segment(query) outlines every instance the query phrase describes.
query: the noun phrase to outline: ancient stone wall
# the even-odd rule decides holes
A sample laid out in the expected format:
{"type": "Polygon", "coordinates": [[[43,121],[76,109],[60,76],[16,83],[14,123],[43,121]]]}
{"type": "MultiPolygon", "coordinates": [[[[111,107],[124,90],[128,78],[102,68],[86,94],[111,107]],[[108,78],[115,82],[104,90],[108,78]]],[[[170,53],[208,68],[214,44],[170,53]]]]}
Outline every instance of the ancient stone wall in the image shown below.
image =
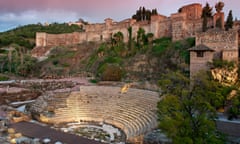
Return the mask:
{"type": "Polygon", "coordinates": [[[189,37],[193,37],[195,36],[197,32],[201,32],[202,30],[202,21],[201,17],[202,13],[202,5],[200,4],[190,4],[192,5],[188,5],[181,8],[180,9],[179,13],[176,13],[171,15],[172,33],[172,40],[174,41],[183,39],[189,37]]]}
{"type": "Polygon", "coordinates": [[[74,44],[81,43],[87,41],[108,41],[114,33],[122,32],[124,36],[124,42],[128,42],[128,33],[127,29],[132,26],[133,30],[132,33],[133,37],[137,37],[137,32],[139,28],[143,28],[146,34],[149,33],[153,33],[155,38],[166,37],[173,37],[173,40],[179,40],[185,38],[189,36],[194,36],[195,32],[200,30],[201,24],[201,14],[202,8],[201,4],[191,4],[193,5],[188,5],[181,8],[181,13],[172,14],[170,18],[162,15],[151,16],[151,22],[147,21],[137,22],[133,19],[127,19],[123,21],[119,22],[115,22],[109,18],[105,19],[105,23],[89,24],[83,26],[85,32],[78,33],[64,34],[58,34],[36,33],[36,46],[38,47],[53,46],[74,44]]]}
{"type": "Polygon", "coordinates": [[[224,50],[222,53],[222,58],[223,60],[232,61],[237,61],[238,59],[238,50],[224,50]]]}
{"type": "MultiPolygon", "coordinates": [[[[181,40],[190,37],[195,37],[197,33],[200,33],[202,30],[202,21],[201,17],[202,13],[202,4],[192,4],[190,5],[184,6],[180,9],[178,13],[175,13],[168,17],[161,15],[152,16],[150,21],[144,21],[138,22],[133,19],[127,19],[120,22],[115,22],[109,18],[105,19],[105,23],[90,24],[84,25],[85,32],[66,34],[56,34],[36,33],[36,47],[40,47],[53,46],[74,44],[81,43],[87,41],[107,41],[111,40],[112,35],[118,32],[122,32],[124,37],[124,42],[127,42],[129,37],[128,28],[132,26],[132,38],[137,37],[137,33],[139,28],[143,28],[146,34],[149,33],[153,33],[155,38],[168,37],[172,37],[173,41],[181,40]]],[[[215,36],[219,33],[214,33],[210,34],[208,31],[208,34],[203,37],[206,41],[215,39],[217,37],[223,37],[211,44],[208,42],[207,46],[211,47],[215,47],[220,52],[223,48],[227,47],[230,49],[236,49],[236,41],[232,42],[228,40],[230,34],[220,33],[219,32],[220,36],[215,36]]],[[[213,20],[211,19],[208,20],[208,28],[216,26],[216,20],[220,18],[223,24],[224,13],[216,13],[213,20]]],[[[226,54],[226,52],[224,56],[227,60],[226,56],[232,54],[226,54]]],[[[198,41],[197,45],[201,43],[198,41]]],[[[234,27],[237,27],[236,23],[234,27]]],[[[199,34],[199,39],[201,37],[199,34]]]]}
{"type": "Polygon", "coordinates": [[[198,33],[196,36],[196,45],[204,44],[205,45],[214,50],[215,50],[214,57],[215,58],[226,60],[231,60],[238,61],[238,32],[235,30],[223,31],[225,30],[220,30],[212,29],[214,30],[210,30],[204,33],[198,33]],[[223,54],[223,51],[227,51],[225,52],[223,54]],[[234,52],[235,54],[232,53],[234,52]]]}
{"type": "Polygon", "coordinates": [[[76,44],[80,42],[79,32],[78,34],[78,32],[74,32],[74,33],[56,34],[39,33],[36,34],[36,45],[37,47],[46,46],[52,46],[65,45],[76,44]]]}
{"type": "Polygon", "coordinates": [[[159,26],[159,30],[158,28],[157,35],[155,37],[155,38],[166,37],[172,37],[172,30],[171,19],[169,18],[167,19],[166,19],[162,21],[160,21],[159,26]]]}
{"type": "Polygon", "coordinates": [[[185,37],[195,37],[196,33],[203,31],[202,30],[202,19],[198,19],[196,20],[190,20],[186,22],[187,31],[185,35],[185,37]]]}
{"type": "Polygon", "coordinates": [[[106,29],[106,25],[104,24],[89,24],[85,26],[85,32],[97,32],[102,31],[106,29]]]}
{"type": "Polygon", "coordinates": [[[159,15],[155,15],[151,17],[151,30],[150,30],[154,35],[155,38],[164,37],[164,36],[171,37],[171,23],[170,19],[165,16],[159,15]]]}
{"type": "Polygon", "coordinates": [[[172,40],[175,41],[180,40],[184,38],[185,38],[186,28],[187,28],[186,25],[186,17],[187,19],[186,13],[175,13],[177,14],[173,14],[171,15],[172,27],[172,40]]]}
{"type": "Polygon", "coordinates": [[[46,33],[38,32],[36,34],[36,45],[37,47],[41,46],[45,47],[43,46],[47,46],[46,42],[47,36],[47,34],[46,33]]]}
{"type": "Polygon", "coordinates": [[[197,3],[193,3],[195,4],[192,4],[185,6],[182,7],[180,12],[182,13],[186,13],[187,19],[190,20],[196,20],[201,18],[202,12],[202,5],[197,3]]]}

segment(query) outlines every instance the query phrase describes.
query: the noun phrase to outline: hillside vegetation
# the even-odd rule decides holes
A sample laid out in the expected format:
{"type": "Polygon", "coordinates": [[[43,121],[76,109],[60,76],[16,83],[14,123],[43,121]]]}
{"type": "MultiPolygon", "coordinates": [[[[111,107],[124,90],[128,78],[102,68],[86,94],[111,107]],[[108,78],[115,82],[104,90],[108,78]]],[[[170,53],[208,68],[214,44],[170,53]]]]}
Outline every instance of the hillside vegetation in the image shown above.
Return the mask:
{"type": "Polygon", "coordinates": [[[76,25],[69,26],[66,24],[59,24],[55,23],[48,26],[44,26],[40,24],[35,24],[23,26],[0,34],[0,45],[1,49],[0,54],[0,59],[1,63],[0,72],[4,74],[13,74],[18,76],[31,77],[57,77],[78,75],[81,74],[94,76],[98,80],[147,80],[157,80],[159,74],[164,73],[168,68],[173,70],[179,68],[187,74],[188,72],[189,54],[187,49],[194,45],[194,38],[190,38],[182,41],[172,42],[170,38],[153,39],[153,33],[145,33],[144,29],[139,29],[136,38],[132,37],[132,28],[128,28],[129,34],[129,40],[127,44],[123,42],[123,35],[120,31],[113,35],[112,39],[107,42],[101,43],[89,42],[76,45],[62,46],[53,47],[48,57],[45,61],[39,62],[30,56],[30,51],[35,45],[35,36],[36,32],[59,33],[66,33],[76,31],[83,31],[76,25]]]}
{"type": "Polygon", "coordinates": [[[63,23],[63,24],[54,23],[47,26],[45,26],[41,24],[32,24],[24,26],[21,26],[12,30],[10,30],[6,32],[0,33],[0,47],[7,47],[13,43],[26,48],[28,49],[32,49],[35,45],[35,38],[36,32],[45,32],[54,34],[65,33],[69,33],[77,31],[81,31],[80,27],[76,25],[72,25],[70,26],[67,24],[63,23]]]}

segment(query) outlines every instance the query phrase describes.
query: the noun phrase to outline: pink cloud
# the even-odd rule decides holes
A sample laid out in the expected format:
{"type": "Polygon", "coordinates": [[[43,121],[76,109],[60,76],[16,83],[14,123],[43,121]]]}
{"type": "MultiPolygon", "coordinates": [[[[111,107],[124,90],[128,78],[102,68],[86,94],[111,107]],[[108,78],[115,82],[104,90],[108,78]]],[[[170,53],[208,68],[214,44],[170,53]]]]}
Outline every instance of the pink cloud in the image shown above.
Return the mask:
{"type": "MultiPolygon", "coordinates": [[[[58,0],[0,0],[0,23],[5,23],[8,21],[4,21],[7,15],[22,16],[23,20],[19,21],[15,20],[16,25],[23,24],[22,22],[26,18],[28,23],[34,23],[38,22],[35,18],[40,18],[38,20],[42,22],[47,21],[66,21],[70,20],[73,21],[79,18],[83,18],[90,22],[102,22],[105,18],[109,17],[117,21],[129,18],[133,15],[140,6],[144,6],[149,9],[157,8],[158,12],[161,14],[168,16],[172,13],[175,13],[181,6],[193,3],[200,3],[204,6],[207,0],[120,0],[58,0]],[[29,11],[34,11],[34,19],[29,15],[29,11]],[[50,14],[50,12],[54,14],[50,14]]],[[[239,10],[240,0],[224,0],[225,5],[224,10],[227,16],[229,9],[233,10],[233,16],[240,18],[240,8],[239,10]]],[[[215,3],[219,0],[208,0],[209,4],[214,7],[215,3]]]]}

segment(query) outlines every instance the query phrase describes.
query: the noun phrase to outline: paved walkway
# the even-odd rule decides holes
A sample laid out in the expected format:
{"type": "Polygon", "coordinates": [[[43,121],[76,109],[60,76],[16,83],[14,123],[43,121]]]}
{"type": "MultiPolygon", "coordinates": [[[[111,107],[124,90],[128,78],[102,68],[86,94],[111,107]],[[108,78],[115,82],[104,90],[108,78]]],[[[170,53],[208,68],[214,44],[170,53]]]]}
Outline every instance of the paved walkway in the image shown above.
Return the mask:
{"type": "Polygon", "coordinates": [[[216,125],[218,130],[223,133],[229,135],[229,136],[240,137],[240,132],[239,134],[240,128],[240,120],[238,119],[228,120],[228,116],[221,113],[218,113],[218,119],[216,121],[216,125]]]}
{"type": "Polygon", "coordinates": [[[52,129],[46,126],[43,126],[36,124],[28,122],[19,122],[21,123],[17,123],[11,124],[11,126],[10,127],[15,129],[16,131],[21,133],[25,136],[32,138],[38,138],[42,139],[47,138],[51,139],[52,144],[53,144],[58,141],[60,141],[67,144],[102,144],[102,143],[97,141],[91,140],[78,136],[71,134],[66,133],[52,129]]]}

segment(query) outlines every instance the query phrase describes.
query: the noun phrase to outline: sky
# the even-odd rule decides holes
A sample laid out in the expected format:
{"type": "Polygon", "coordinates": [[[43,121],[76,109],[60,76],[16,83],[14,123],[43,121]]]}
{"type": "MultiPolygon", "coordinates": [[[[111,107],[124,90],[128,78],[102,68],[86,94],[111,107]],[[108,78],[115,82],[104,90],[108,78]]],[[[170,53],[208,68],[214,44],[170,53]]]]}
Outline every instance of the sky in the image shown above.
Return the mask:
{"type": "MultiPolygon", "coordinates": [[[[219,0],[0,0],[0,32],[1,32],[20,26],[28,24],[32,24],[43,23],[47,22],[50,23],[56,22],[60,23],[67,22],[72,22],[76,21],[81,18],[90,23],[103,23],[105,18],[111,18],[116,21],[120,21],[131,17],[141,5],[148,9],[152,9],[157,8],[158,13],[169,17],[171,13],[176,13],[180,7],[190,4],[195,3],[201,3],[204,7],[207,1],[213,8],[219,0]]],[[[225,4],[224,10],[226,17],[230,9],[232,10],[234,19],[236,18],[240,19],[240,0],[222,0],[225,4]]]]}

